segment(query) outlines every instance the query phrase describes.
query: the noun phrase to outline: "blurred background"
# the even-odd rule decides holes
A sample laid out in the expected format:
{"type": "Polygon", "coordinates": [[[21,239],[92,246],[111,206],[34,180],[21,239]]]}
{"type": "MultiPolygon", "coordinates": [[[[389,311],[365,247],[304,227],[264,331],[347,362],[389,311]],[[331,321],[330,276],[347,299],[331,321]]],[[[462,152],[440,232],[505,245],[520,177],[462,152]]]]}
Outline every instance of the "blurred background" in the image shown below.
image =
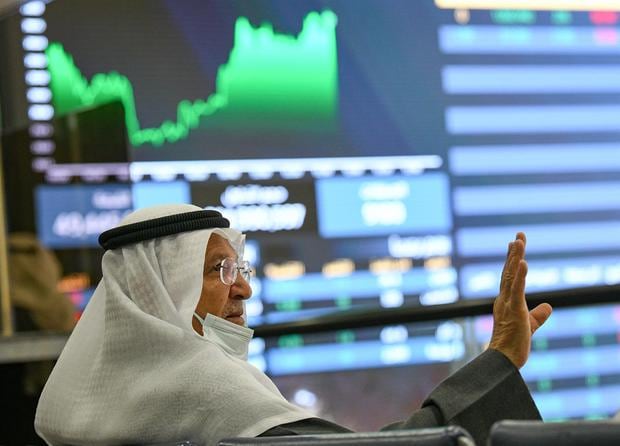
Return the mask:
{"type": "MultiPolygon", "coordinates": [[[[463,303],[495,296],[507,244],[519,230],[528,234],[528,293],[612,286],[620,283],[620,3],[614,1],[380,0],[106,0],[5,1],[0,2],[0,99],[4,193],[0,287],[3,305],[0,375],[5,426],[0,431],[0,444],[41,444],[32,430],[33,409],[53,362],[101,278],[99,233],[115,225],[131,210],[160,203],[190,203],[219,210],[249,237],[245,257],[257,267],[248,308],[250,326],[259,327],[353,310],[373,312],[463,303]]],[[[352,429],[371,430],[407,416],[442,379],[484,349],[491,333],[490,316],[371,326],[304,335],[293,332],[253,340],[250,362],[271,376],[287,399],[352,429]]],[[[536,336],[530,360],[522,371],[545,420],[608,418],[620,408],[620,305],[589,305],[586,297],[577,308],[558,310],[536,336]]]]}

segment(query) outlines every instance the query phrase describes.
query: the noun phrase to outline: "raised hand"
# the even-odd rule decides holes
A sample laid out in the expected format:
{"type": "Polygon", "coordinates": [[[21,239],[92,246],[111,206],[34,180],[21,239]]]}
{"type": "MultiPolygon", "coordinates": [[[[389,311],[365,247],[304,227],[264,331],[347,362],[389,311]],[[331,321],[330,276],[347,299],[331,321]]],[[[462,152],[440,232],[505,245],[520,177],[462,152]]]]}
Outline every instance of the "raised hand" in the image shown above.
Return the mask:
{"type": "Polygon", "coordinates": [[[532,310],[528,311],[525,296],[525,282],[527,271],[527,264],[524,259],[526,242],[525,234],[519,232],[514,241],[509,244],[507,256],[502,275],[499,294],[494,303],[493,313],[494,319],[493,331],[489,347],[501,352],[513,362],[520,369],[527,361],[531,346],[531,336],[551,316],[552,308],[548,303],[541,304],[532,310]]]}

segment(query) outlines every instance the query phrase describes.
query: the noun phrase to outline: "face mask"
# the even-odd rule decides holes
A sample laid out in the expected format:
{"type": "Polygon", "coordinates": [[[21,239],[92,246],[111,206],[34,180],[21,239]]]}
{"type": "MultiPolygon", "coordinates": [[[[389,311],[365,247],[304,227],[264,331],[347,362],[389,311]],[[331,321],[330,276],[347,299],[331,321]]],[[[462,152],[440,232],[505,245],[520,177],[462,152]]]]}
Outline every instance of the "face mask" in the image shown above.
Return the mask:
{"type": "Polygon", "coordinates": [[[232,356],[242,360],[247,360],[248,354],[249,343],[253,335],[253,330],[246,327],[243,327],[208,313],[204,320],[196,313],[193,315],[201,322],[203,329],[203,338],[208,340],[218,345],[232,356]]]}

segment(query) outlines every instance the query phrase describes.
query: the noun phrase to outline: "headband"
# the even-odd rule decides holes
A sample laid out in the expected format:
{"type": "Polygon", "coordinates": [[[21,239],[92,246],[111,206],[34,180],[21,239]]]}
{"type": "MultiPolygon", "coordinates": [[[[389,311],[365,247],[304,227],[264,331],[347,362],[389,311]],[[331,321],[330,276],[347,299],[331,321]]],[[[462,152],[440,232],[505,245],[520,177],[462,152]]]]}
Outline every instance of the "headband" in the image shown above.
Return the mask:
{"type": "Polygon", "coordinates": [[[213,210],[200,210],[195,211],[171,215],[116,227],[101,233],[98,240],[101,247],[105,250],[113,249],[143,241],[189,231],[214,228],[228,228],[230,223],[220,212],[213,210]]]}

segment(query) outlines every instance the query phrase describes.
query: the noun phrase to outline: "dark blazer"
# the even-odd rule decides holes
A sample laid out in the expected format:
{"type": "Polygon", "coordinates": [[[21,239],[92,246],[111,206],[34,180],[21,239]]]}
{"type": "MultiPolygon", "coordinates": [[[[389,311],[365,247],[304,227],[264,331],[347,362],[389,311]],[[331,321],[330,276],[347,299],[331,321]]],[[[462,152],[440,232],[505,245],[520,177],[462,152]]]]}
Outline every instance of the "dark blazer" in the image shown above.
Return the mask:
{"type": "MultiPolygon", "coordinates": [[[[441,426],[451,424],[462,426],[471,434],[477,444],[484,445],[492,425],[497,421],[505,419],[540,420],[541,416],[518,370],[507,357],[497,351],[488,349],[442,382],[433,390],[420,409],[414,412],[407,420],[390,424],[380,430],[412,429],[441,426]]],[[[274,427],[259,436],[300,435],[330,433],[345,433],[351,431],[334,423],[317,418],[311,418],[274,427]]]]}

